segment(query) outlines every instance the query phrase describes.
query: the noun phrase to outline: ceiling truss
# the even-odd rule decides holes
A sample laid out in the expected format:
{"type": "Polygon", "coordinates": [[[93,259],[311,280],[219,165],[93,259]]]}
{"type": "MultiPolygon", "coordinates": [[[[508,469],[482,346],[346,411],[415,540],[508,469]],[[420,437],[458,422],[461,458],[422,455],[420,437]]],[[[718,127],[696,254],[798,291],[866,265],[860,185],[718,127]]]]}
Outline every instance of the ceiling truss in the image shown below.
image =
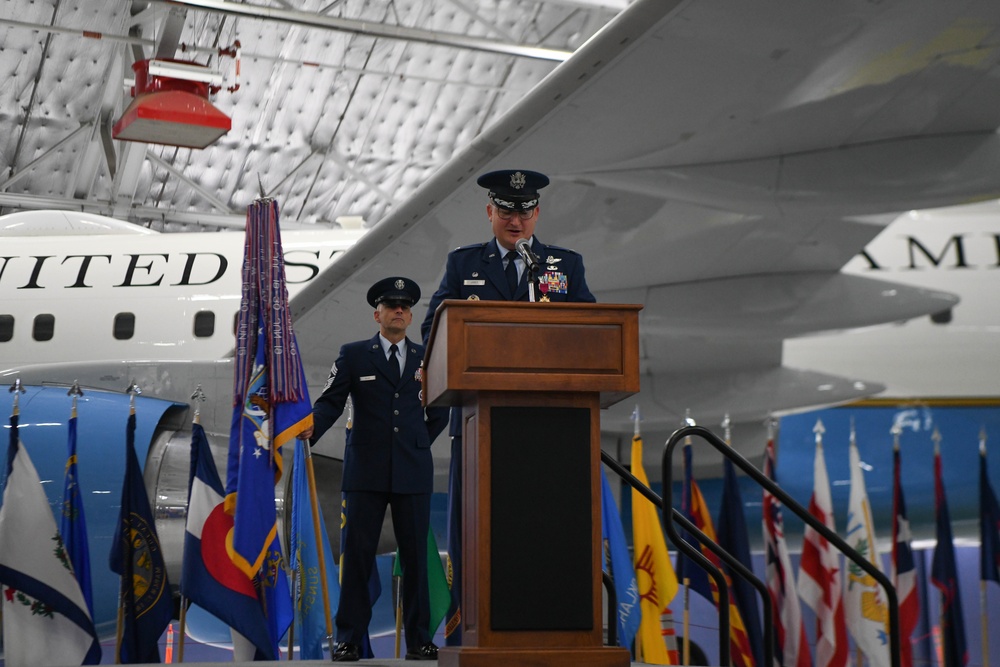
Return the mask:
{"type": "Polygon", "coordinates": [[[136,0],[131,3],[95,3],[84,0],[6,0],[11,18],[0,18],[0,74],[7,83],[0,97],[0,214],[22,209],[54,208],[101,213],[170,231],[212,229],[242,225],[245,207],[263,190],[282,202],[285,225],[334,225],[339,217],[363,218],[369,227],[411,193],[439,166],[473,138],[621,9],[622,0],[451,0],[446,3],[429,0],[302,0],[249,4],[220,0],[136,0]],[[236,92],[220,91],[211,102],[234,120],[231,133],[203,150],[113,140],[110,129],[131,99],[132,62],[153,57],[194,61],[221,71],[236,92]],[[219,51],[240,42],[239,78],[234,62],[219,51]]]}

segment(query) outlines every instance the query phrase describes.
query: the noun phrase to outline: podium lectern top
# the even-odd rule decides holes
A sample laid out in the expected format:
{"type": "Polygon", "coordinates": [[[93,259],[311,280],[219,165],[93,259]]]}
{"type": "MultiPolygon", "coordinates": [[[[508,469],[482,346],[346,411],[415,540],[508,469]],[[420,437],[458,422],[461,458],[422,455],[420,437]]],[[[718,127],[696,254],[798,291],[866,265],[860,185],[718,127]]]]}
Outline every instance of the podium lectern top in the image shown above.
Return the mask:
{"type": "Polygon", "coordinates": [[[445,300],[437,310],[425,356],[425,405],[461,405],[478,391],[579,391],[600,393],[600,407],[607,407],[639,391],[638,312],[643,306],[630,304],[551,303],[445,300]]]}

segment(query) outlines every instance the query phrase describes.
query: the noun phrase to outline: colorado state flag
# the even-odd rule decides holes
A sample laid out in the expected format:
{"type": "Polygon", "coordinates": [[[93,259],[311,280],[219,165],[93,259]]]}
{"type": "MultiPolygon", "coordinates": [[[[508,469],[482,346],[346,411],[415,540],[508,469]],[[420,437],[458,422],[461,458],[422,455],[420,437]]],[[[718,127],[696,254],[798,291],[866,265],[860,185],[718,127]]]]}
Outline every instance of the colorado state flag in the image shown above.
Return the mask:
{"type": "Polygon", "coordinates": [[[191,465],[182,575],[180,587],[182,595],[223,621],[253,643],[262,656],[269,660],[277,659],[273,652],[264,616],[253,581],[230,560],[226,548],[226,538],[233,525],[233,520],[224,510],[223,489],[204,430],[200,424],[195,423],[192,428],[191,465]]]}

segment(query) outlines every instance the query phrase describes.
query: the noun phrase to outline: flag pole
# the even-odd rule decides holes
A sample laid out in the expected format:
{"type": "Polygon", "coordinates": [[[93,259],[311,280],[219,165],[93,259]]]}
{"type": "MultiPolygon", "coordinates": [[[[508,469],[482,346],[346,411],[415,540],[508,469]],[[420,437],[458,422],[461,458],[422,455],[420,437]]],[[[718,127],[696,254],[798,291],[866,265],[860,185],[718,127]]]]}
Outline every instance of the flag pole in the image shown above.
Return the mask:
{"type": "MultiPolygon", "coordinates": [[[[689,593],[690,589],[690,577],[684,577],[683,581],[685,589],[684,594],[683,625],[684,636],[682,647],[682,665],[686,666],[690,664],[690,641],[689,637],[690,621],[689,593]]],[[[691,418],[690,409],[688,408],[685,415],[684,424],[686,426],[694,425],[693,419],[691,418]]],[[[684,443],[685,447],[690,447],[692,443],[690,436],[687,436],[684,443]]],[[[685,503],[690,503],[690,498],[685,498],[685,503]]],[[[688,510],[690,512],[690,504],[688,510]]]]}
{"type": "MultiPolygon", "coordinates": [[[[124,588],[126,584],[123,576],[120,576],[119,599],[117,618],[116,637],[115,664],[121,664],[121,651],[123,639],[124,611],[124,588]]],[[[129,416],[135,415],[135,396],[140,390],[133,379],[125,391],[129,396],[129,416]]],[[[132,559],[130,546],[124,555],[128,560],[132,559]]],[[[131,545],[131,540],[126,540],[127,544],[131,545]]]]}
{"type": "Polygon", "coordinates": [[[303,449],[305,450],[305,458],[314,532],[317,551],[323,597],[325,620],[328,645],[331,655],[333,654],[333,630],[331,618],[327,573],[323,543],[319,520],[319,514],[314,470],[311,451],[311,447],[307,444],[303,449]]]}
{"type": "Polygon", "coordinates": [[[690,627],[689,602],[689,591],[690,579],[684,576],[683,582],[685,589],[684,594],[683,630],[684,634],[682,648],[683,655],[682,658],[682,665],[686,666],[690,664],[690,644],[689,631],[690,627]]]}
{"type": "MultiPolygon", "coordinates": [[[[987,591],[987,581],[980,576],[980,595],[982,651],[983,661],[983,667],[989,667],[990,662],[988,622],[987,591]]],[[[981,457],[985,460],[986,454],[986,434],[985,427],[981,427],[979,448],[981,457]]]]}
{"type": "Polygon", "coordinates": [[[186,628],[186,613],[187,601],[185,597],[181,595],[179,619],[179,631],[177,658],[178,663],[184,663],[184,639],[186,628]]]}
{"type": "MultiPolygon", "coordinates": [[[[401,588],[402,576],[397,577],[393,577],[396,595],[395,610],[395,658],[399,660],[401,648],[402,620],[402,592],[401,588]]],[[[396,559],[400,557],[397,549],[396,559]]]]}
{"type": "MultiPolygon", "coordinates": [[[[640,434],[640,408],[638,402],[632,414],[634,423],[633,443],[640,434]]],[[[642,632],[638,631],[635,636],[634,642],[635,654],[636,659],[638,660],[643,657],[642,632]]],[[[633,515],[633,527],[634,525],[635,519],[633,515]]]]}
{"type": "MultiPolygon", "coordinates": [[[[178,652],[178,663],[183,663],[184,659],[184,652],[186,628],[186,620],[187,598],[182,595],[180,602],[178,652]]],[[[193,419],[193,424],[200,424],[200,404],[206,400],[206,396],[203,391],[200,383],[192,394],[190,398],[194,403],[195,409],[193,419]]]]}
{"type": "MultiPolygon", "coordinates": [[[[938,620],[939,626],[939,649],[943,665],[946,658],[948,641],[947,635],[944,631],[947,623],[945,594],[942,590],[939,595],[940,601],[940,606],[938,620]]],[[[940,442],[942,438],[939,430],[935,427],[931,438],[934,443],[934,452],[935,461],[936,463],[940,455],[940,442]]]]}
{"type": "Polygon", "coordinates": [[[983,658],[983,667],[989,667],[989,646],[988,623],[987,590],[986,586],[987,582],[980,578],[980,597],[981,619],[982,652],[983,658]]]}

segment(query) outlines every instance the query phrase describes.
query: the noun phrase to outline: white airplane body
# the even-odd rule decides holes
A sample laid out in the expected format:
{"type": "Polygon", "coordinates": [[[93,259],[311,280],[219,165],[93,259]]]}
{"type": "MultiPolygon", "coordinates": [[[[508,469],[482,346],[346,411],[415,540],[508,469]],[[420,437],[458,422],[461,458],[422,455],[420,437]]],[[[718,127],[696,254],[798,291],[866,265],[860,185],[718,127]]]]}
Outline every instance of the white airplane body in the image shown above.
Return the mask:
{"type": "Polygon", "coordinates": [[[786,340],[784,351],[785,362],[793,366],[870,379],[886,385],[881,397],[906,399],[963,398],[976,399],[1000,397],[995,375],[1000,369],[1000,311],[996,306],[1000,291],[1000,205],[996,200],[965,206],[909,212],[899,217],[843,268],[844,273],[861,276],[876,276],[916,287],[945,292],[959,296],[958,304],[949,311],[945,322],[934,322],[929,316],[875,327],[786,340]]]}
{"type": "MultiPolygon", "coordinates": [[[[2,314],[13,318],[6,342],[0,344],[3,367],[104,360],[213,361],[224,358],[233,348],[234,317],[240,308],[244,235],[238,232],[165,234],[101,216],[53,211],[41,211],[0,217],[0,238],[4,239],[0,260],[0,285],[3,295],[2,314]],[[36,317],[49,315],[53,319],[41,341],[35,325],[36,317]],[[81,220],[89,224],[83,227],[72,223],[81,220]]],[[[283,231],[282,240],[288,293],[294,295],[361,237],[365,230],[333,230],[283,231]]]]}

